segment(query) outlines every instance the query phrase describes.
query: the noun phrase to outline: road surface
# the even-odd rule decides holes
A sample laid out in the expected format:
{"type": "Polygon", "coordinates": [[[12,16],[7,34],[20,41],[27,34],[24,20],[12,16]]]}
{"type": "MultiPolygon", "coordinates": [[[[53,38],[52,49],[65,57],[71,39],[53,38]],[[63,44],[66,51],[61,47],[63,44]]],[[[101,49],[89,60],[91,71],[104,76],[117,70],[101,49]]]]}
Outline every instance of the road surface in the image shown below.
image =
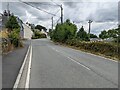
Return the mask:
{"type": "Polygon", "coordinates": [[[105,59],[101,57],[96,56],[79,51],[73,49],[58,45],[56,45],[48,39],[42,39],[40,40],[32,40],[32,60],[31,69],[30,84],[30,88],[118,88],[118,63],[110,60],[105,59]]]}

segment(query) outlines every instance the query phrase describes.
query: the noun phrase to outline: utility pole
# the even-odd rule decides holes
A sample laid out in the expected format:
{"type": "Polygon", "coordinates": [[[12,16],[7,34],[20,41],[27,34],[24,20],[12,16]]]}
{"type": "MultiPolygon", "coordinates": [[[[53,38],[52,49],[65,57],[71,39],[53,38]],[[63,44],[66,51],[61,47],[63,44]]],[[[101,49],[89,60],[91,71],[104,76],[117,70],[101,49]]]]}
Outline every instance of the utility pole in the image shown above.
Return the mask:
{"type": "Polygon", "coordinates": [[[7,4],[7,14],[8,14],[7,18],[9,18],[10,14],[9,5],[9,1],[7,4]]]}
{"type": "Polygon", "coordinates": [[[9,11],[9,1],[7,4],[7,11],[9,11]]]}
{"type": "MultiPolygon", "coordinates": [[[[52,3],[54,3],[58,6],[60,7],[61,11],[61,24],[63,24],[63,9],[62,5],[57,4],[54,2],[52,3]]],[[[52,1],[53,0],[51,0],[51,1],[52,1]]]]}
{"type": "Polygon", "coordinates": [[[88,35],[90,39],[90,35],[91,27],[91,23],[94,21],[90,20],[89,20],[88,24],[89,22],[89,28],[88,35]]]}
{"type": "Polygon", "coordinates": [[[119,53],[119,43],[120,33],[119,29],[120,31],[120,24],[118,24],[118,29],[117,40],[117,53],[119,53]]]}
{"type": "Polygon", "coordinates": [[[51,18],[52,20],[52,32],[53,30],[53,17],[51,18]]]}
{"type": "Polygon", "coordinates": [[[61,11],[61,24],[63,24],[63,9],[62,5],[60,5],[61,11]]]}

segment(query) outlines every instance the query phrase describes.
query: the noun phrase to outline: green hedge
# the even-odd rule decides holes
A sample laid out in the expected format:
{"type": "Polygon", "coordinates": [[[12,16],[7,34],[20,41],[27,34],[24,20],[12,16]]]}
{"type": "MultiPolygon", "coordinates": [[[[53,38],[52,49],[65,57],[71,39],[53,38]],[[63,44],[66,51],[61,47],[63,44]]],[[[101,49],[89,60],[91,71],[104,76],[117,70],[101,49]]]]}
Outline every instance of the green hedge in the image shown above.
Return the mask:
{"type": "Polygon", "coordinates": [[[96,53],[102,54],[108,56],[115,57],[119,59],[120,59],[120,44],[118,47],[117,45],[104,42],[84,42],[77,40],[71,39],[73,40],[67,40],[66,43],[67,45],[74,46],[80,49],[82,49],[96,53]]]}

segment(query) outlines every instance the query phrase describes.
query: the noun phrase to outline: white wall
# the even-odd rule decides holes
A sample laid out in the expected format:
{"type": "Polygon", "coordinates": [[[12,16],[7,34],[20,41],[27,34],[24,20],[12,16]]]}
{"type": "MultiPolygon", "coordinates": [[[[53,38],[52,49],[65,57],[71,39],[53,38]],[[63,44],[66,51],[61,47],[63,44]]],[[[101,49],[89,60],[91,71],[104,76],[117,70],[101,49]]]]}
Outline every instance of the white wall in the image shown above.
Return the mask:
{"type": "Polygon", "coordinates": [[[31,38],[33,34],[33,32],[32,32],[30,27],[25,24],[23,24],[24,30],[24,39],[31,39],[31,38]]]}

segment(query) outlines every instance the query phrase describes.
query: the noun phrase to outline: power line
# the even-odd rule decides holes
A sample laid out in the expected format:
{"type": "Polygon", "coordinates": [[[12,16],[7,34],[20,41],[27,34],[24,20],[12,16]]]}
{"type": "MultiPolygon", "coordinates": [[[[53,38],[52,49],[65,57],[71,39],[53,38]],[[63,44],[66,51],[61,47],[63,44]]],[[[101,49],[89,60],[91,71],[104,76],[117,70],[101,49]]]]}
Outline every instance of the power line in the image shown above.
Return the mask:
{"type": "MultiPolygon", "coordinates": [[[[47,4],[44,3],[38,3],[43,5],[49,5],[49,6],[58,6],[58,5],[49,4],[47,3],[47,4]]],[[[59,10],[55,14],[56,15],[60,10],[59,10]]],[[[60,6],[60,5],[59,5],[60,6]]]]}
{"type": "Polygon", "coordinates": [[[60,10],[60,9],[55,13],[56,16],[57,14],[60,10]]]}
{"type": "Polygon", "coordinates": [[[39,4],[46,5],[55,6],[59,6],[57,5],[50,4],[46,3],[48,4],[43,3],[39,3],[39,4]]]}
{"type": "Polygon", "coordinates": [[[49,12],[39,8],[32,5],[26,2],[23,2],[20,0],[19,1],[25,4],[37,9],[44,12],[53,16],[57,16],[54,14],[49,12]]]}
{"type": "MultiPolygon", "coordinates": [[[[43,3],[39,3],[39,4],[52,6],[59,6],[57,5],[50,4],[46,3],[48,4],[43,3]]],[[[54,14],[56,15],[60,10],[59,10],[54,14]]]]}
{"type": "Polygon", "coordinates": [[[56,4],[58,3],[53,2],[53,0],[51,0],[53,3],[60,7],[61,11],[61,25],[63,22],[63,9],[62,5],[56,4]]]}
{"type": "Polygon", "coordinates": [[[60,7],[62,6],[56,3],[52,1],[54,0],[51,0],[55,5],[60,7]]]}
{"type": "Polygon", "coordinates": [[[52,19],[50,18],[41,18],[37,17],[37,19],[52,19]]]}
{"type": "Polygon", "coordinates": [[[54,26],[58,23],[61,18],[61,16],[57,21],[53,26],[54,26]]]}

